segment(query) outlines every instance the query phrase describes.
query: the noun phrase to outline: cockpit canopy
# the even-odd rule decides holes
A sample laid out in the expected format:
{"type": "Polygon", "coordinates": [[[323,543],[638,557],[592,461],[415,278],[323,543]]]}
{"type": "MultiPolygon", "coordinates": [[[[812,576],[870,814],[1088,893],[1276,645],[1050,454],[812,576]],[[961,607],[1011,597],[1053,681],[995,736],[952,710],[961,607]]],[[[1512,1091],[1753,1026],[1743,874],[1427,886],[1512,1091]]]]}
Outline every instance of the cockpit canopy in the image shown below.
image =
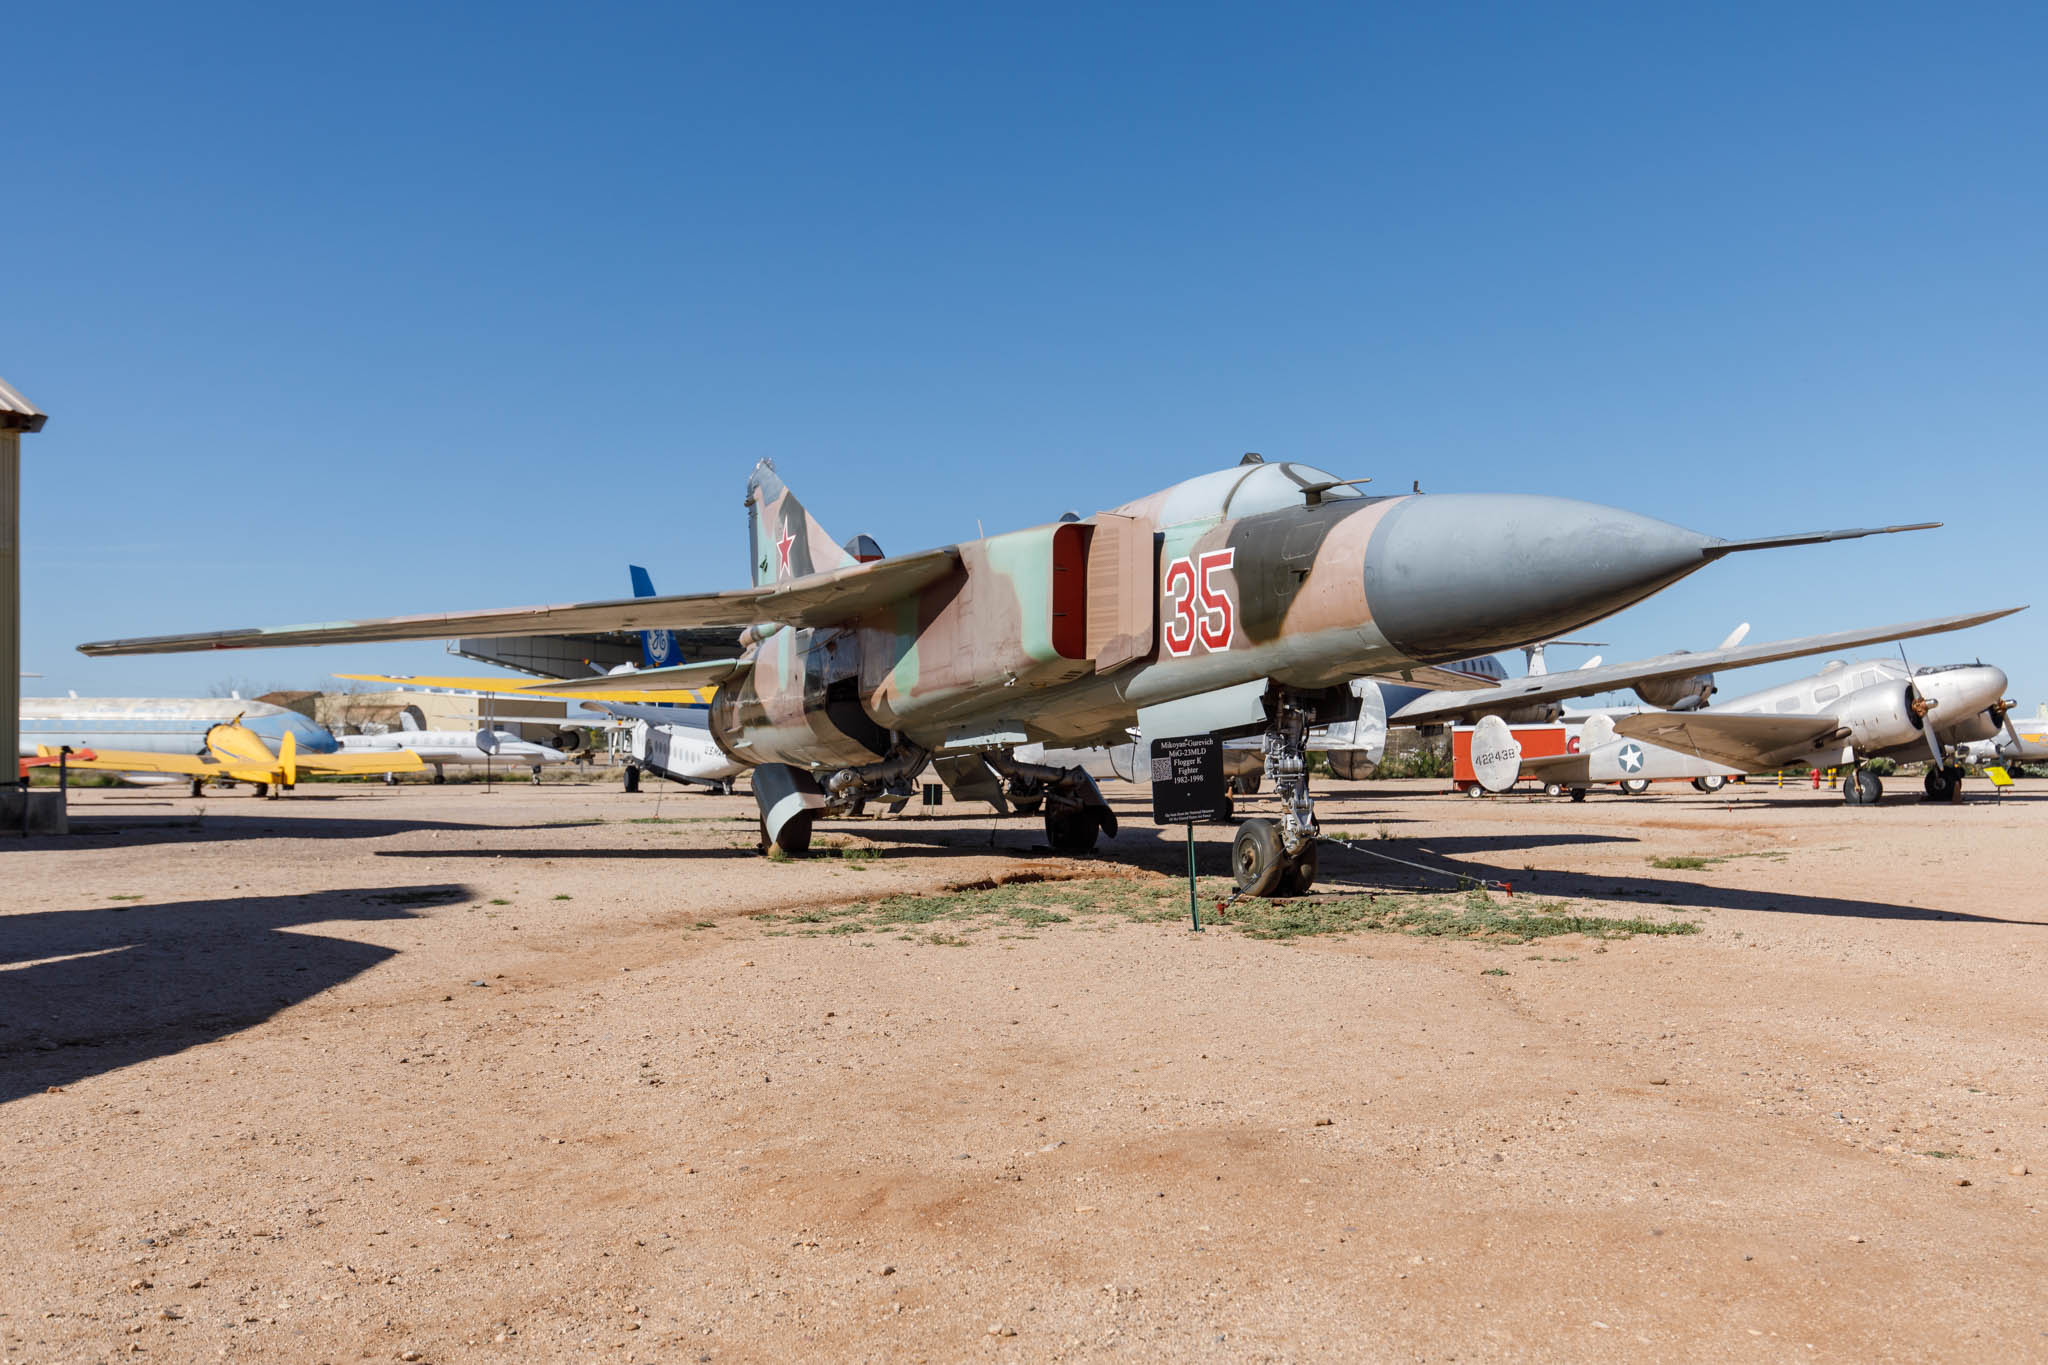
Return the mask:
{"type": "Polygon", "coordinates": [[[1249,463],[1200,475],[1113,510],[1128,515],[1143,516],[1162,526],[1204,520],[1257,515],[1305,505],[1312,495],[1322,502],[1365,497],[1357,487],[1342,483],[1339,476],[1301,462],[1249,463]]]}

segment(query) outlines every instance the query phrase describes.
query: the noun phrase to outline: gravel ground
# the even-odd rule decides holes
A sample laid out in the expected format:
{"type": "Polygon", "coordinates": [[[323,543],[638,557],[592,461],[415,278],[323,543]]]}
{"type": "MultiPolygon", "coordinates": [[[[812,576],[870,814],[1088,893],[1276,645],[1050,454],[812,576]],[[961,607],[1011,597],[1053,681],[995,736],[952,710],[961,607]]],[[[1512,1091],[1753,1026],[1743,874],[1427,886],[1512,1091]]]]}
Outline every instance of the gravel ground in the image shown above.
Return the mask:
{"type": "MultiPolygon", "coordinates": [[[[2038,1360],[2048,1356],[2047,1049],[2048,789],[1936,808],[1899,797],[1868,811],[1804,789],[1469,801],[1427,783],[1356,784],[1325,792],[1324,817],[1365,851],[1327,850],[1312,915],[1466,877],[1514,886],[1437,901],[1698,925],[1697,934],[1464,939],[1388,931],[1259,939],[1249,919],[1187,932],[1178,831],[1162,837],[1127,788],[1113,858],[1052,859],[1031,823],[956,816],[825,825],[826,856],[779,864],[755,856],[751,799],[599,788],[308,786],[282,801],[109,790],[76,794],[77,838],[0,845],[0,1358],[54,1360],[1485,1359],[2038,1360]]],[[[1203,830],[1205,866],[1222,872],[1229,830],[1203,830]]]]}

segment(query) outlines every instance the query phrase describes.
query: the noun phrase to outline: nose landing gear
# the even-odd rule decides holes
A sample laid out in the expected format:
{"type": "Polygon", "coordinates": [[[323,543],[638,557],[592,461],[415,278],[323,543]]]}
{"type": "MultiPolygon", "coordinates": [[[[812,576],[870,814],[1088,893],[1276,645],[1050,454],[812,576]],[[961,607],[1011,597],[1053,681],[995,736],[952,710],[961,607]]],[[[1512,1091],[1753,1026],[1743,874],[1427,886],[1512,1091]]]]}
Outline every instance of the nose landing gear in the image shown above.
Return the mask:
{"type": "Polygon", "coordinates": [[[1273,720],[1264,738],[1265,770],[1282,809],[1278,822],[1263,818],[1246,820],[1231,845],[1233,878],[1241,894],[1265,897],[1304,895],[1312,888],[1318,872],[1317,829],[1313,800],[1309,793],[1305,738],[1314,713],[1311,708],[1285,691],[1275,701],[1273,720]]]}

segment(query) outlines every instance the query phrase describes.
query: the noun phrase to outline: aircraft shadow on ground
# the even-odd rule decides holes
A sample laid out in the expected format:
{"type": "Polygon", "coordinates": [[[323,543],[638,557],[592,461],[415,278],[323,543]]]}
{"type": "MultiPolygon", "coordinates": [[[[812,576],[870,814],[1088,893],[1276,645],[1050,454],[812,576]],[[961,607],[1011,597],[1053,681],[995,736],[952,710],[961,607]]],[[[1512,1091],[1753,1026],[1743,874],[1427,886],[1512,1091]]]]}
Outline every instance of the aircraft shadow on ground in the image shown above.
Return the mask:
{"type": "Polygon", "coordinates": [[[423,830],[474,832],[545,828],[572,828],[603,823],[599,820],[516,824],[484,824],[397,817],[283,816],[260,811],[210,812],[205,814],[145,815],[106,817],[97,809],[73,821],[70,836],[30,839],[24,847],[60,850],[79,846],[80,839],[117,838],[138,842],[183,843],[263,838],[374,839],[423,830]]]}
{"type": "Polygon", "coordinates": [[[301,925],[341,920],[371,921],[411,918],[417,908],[466,900],[468,888],[446,883],[276,896],[101,907],[0,916],[0,1104],[205,1043],[252,1026],[395,955],[392,948],[291,931],[301,925]]]}
{"type": "Polygon", "coordinates": [[[1443,871],[1435,875],[1327,845],[1321,854],[1322,890],[1438,890],[1457,885],[1459,877],[1511,884],[1516,894],[1539,899],[1591,899],[1659,907],[1672,910],[1736,910],[1893,920],[1950,921],[2048,926],[2048,920],[2005,917],[1883,902],[1804,894],[1784,889],[1757,890],[1717,886],[1689,881],[1618,874],[1596,874],[1502,865],[1455,856],[1466,851],[1501,851],[1483,847],[1494,839],[1450,837],[1419,841],[1388,840],[1383,851],[1395,857],[1443,871]]]}

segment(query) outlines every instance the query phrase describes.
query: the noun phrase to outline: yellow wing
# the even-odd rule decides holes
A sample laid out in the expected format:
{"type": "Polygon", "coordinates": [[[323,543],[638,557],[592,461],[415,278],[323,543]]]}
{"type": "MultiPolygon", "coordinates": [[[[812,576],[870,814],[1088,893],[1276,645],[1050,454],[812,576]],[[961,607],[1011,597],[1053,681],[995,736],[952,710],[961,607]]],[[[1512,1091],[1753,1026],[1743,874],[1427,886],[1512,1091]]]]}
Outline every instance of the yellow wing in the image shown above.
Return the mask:
{"type": "MultiPolygon", "coordinates": [[[[66,761],[69,768],[107,771],[176,773],[191,776],[214,776],[222,773],[226,766],[211,755],[187,755],[137,751],[123,751],[95,748],[95,758],[83,759],[75,753],[66,761]]],[[[50,746],[38,746],[38,756],[57,757],[60,750],[50,746]]]]}

